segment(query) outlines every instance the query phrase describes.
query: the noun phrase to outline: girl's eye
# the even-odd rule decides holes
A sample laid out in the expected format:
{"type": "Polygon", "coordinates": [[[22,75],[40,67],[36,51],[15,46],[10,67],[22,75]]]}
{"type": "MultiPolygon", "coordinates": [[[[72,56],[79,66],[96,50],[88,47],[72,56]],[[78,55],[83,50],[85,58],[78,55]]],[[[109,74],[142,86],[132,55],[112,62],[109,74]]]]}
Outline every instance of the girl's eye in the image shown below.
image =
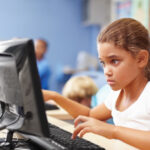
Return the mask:
{"type": "Polygon", "coordinates": [[[115,59],[111,60],[111,63],[114,64],[118,64],[119,62],[119,60],[116,60],[115,59]]]}
{"type": "Polygon", "coordinates": [[[105,65],[104,61],[100,61],[101,65],[104,66],[105,65]]]}

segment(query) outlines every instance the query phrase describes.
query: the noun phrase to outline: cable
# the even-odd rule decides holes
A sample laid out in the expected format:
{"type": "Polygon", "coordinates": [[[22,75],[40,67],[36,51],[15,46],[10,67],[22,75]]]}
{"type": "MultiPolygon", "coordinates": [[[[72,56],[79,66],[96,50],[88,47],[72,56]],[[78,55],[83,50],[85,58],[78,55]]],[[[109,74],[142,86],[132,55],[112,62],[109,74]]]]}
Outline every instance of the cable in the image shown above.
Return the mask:
{"type": "Polygon", "coordinates": [[[4,102],[0,102],[1,112],[0,117],[1,119],[3,115],[5,110],[5,103],[4,102]]]}

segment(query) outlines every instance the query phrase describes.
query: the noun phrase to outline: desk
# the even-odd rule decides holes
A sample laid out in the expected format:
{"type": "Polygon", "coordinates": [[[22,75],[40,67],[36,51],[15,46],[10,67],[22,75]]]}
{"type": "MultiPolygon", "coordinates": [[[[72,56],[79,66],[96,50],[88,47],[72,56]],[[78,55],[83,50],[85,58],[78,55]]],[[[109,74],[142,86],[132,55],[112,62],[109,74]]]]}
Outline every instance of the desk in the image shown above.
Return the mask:
{"type": "Polygon", "coordinates": [[[71,120],[74,118],[72,116],[68,114],[65,110],[60,107],[59,108],[61,109],[54,110],[50,110],[46,111],[46,115],[49,116],[62,120],[71,120]]]}
{"type": "MultiPolygon", "coordinates": [[[[102,136],[91,133],[86,133],[88,134],[85,134],[83,138],[84,138],[92,142],[105,148],[107,149],[105,150],[137,150],[137,148],[131,146],[125,143],[118,140],[111,139],[111,140],[106,138],[102,136]]],[[[63,120],[73,119],[69,114],[62,109],[58,110],[54,110],[45,112],[47,113],[47,116],[48,122],[52,123],[59,127],[61,127],[61,128],[70,132],[73,133],[74,128],[73,124],[68,123],[65,121],[63,120]]]]}
{"type": "MultiPolygon", "coordinates": [[[[137,149],[133,147],[118,140],[111,139],[111,140],[99,135],[94,134],[90,133],[88,133],[82,137],[94,143],[103,147],[107,150],[137,150],[137,149]]],[[[73,124],[69,123],[63,120],[66,120],[73,119],[68,113],[61,109],[59,110],[54,110],[45,112],[47,113],[47,117],[48,121],[49,122],[57,126],[62,128],[63,129],[72,133],[73,133],[74,128],[73,124]]],[[[6,137],[6,130],[3,130],[5,131],[0,132],[0,137],[6,137]]],[[[16,136],[18,137],[18,135],[13,135],[16,136]]]]}

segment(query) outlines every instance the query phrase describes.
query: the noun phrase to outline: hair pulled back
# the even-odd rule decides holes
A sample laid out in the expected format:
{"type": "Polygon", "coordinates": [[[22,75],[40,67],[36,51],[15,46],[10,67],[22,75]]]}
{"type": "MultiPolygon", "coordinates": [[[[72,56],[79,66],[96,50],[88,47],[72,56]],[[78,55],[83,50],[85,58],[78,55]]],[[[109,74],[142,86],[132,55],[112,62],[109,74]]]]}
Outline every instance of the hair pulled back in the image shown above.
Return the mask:
{"type": "Polygon", "coordinates": [[[149,54],[149,60],[147,65],[145,69],[145,74],[149,81],[150,79],[150,42],[148,30],[139,22],[137,20],[130,18],[123,18],[118,20],[117,20],[112,23],[105,28],[98,36],[97,41],[101,43],[105,43],[105,42],[114,44],[114,46],[125,49],[127,51],[132,52],[130,53],[134,56],[141,50],[147,50],[149,54]]]}

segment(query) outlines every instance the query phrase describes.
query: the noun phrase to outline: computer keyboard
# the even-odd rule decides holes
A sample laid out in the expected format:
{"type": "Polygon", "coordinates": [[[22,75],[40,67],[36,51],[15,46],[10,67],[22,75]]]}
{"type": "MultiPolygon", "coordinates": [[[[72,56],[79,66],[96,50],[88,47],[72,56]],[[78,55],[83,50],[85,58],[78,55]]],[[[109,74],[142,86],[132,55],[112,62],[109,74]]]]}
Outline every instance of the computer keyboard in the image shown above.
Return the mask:
{"type": "Polygon", "coordinates": [[[20,134],[22,135],[26,138],[29,139],[30,142],[35,144],[39,146],[39,148],[42,148],[42,150],[105,150],[104,148],[91,142],[86,140],[82,138],[77,137],[75,140],[71,139],[72,134],[71,133],[64,130],[52,124],[48,124],[49,126],[50,133],[49,138],[47,138],[35,136],[24,134],[20,134]]]}
{"type": "Polygon", "coordinates": [[[50,137],[50,138],[58,143],[64,147],[66,148],[64,149],[73,150],[105,150],[105,149],[93,143],[82,138],[77,137],[76,139],[72,140],[71,138],[72,134],[71,133],[64,130],[54,125],[50,124],[49,123],[50,137]]]}

